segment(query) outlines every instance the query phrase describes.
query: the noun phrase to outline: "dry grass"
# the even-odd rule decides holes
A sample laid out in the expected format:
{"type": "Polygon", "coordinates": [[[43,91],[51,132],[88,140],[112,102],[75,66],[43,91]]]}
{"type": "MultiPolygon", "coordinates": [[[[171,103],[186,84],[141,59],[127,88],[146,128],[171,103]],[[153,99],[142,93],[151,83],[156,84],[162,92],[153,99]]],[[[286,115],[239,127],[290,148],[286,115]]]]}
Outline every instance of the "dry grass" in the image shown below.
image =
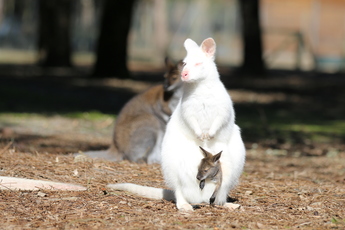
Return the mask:
{"type": "Polygon", "coordinates": [[[7,147],[3,144],[0,148],[6,150],[0,155],[1,175],[81,184],[88,187],[88,191],[80,192],[52,191],[47,190],[39,191],[10,191],[0,190],[1,199],[0,204],[3,229],[30,229],[34,228],[49,229],[206,229],[249,228],[275,229],[294,228],[327,229],[345,229],[345,162],[344,153],[340,153],[336,156],[308,157],[301,157],[297,158],[268,155],[260,148],[248,150],[247,161],[240,185],[230,194],[242,206],[239,210],[229,211],[221,207],[211,207],[207,205],[202,205],[191,214],[186,215],[178,212],[173,203],[162,200],[152,200],[135,196],[124,192],[115,192],[106,190],[105,185],[109,183],[122,182],[130,182],[148,186],[165,187],[159,165],[134,164],[126,161],[118,163],[101,161],[83,162],[75,162],[71,155],[55,154],[52,148],[49,153],[41,153],[19,152],[7,147]]]}
{"type": "MultiPolygon", "coordinates": [[[[0,205],[1,229],[228,229],[232,228],[245,229],[345,229],[345,148],[342,135],[328,135],[326,139],[334,142],[323,143],[311,138],[302,136],[304,130],[291,132],[291,136],[281,136],[275,129],[280,124],[291,124],[300,120],[300,115],[305,115],[305,121],[313,119],[310,125],[319,124],[323,119],[343,121],[344,107],[343,83],[337,89],[325,87],[324,92],[317,88],[308,94],[304,90],[296,97],[291,94],[269,93],[256,93],[249,90],[233,90],[232,94],[239,113],[238,121],[242,121],[243,133],[247,148],[247,161],[238,187],[231,192],[230,196],[243,206],[233,212],[217,206],[202,205],[191,214],[180,213],[172,202],[142,198],[128,193],[106,190],[107,183],[128,182],[157,187],[165,187],[159,165],[134,164],[126,161],[117,163],[97,160],[89,162],[75,162],[71,153],[81,150],[106,148],[110,140],[112,131],[112,122],[107,120],[88,120],[77,118],[62,118],[58,116],[19,117],[3,116],[0,121],[0,162],[0,175],[79,184],[88,187],[87,191],[80,192],[43,190],[39,191],[22,191],[0,190],[0,205]],[[272,116],[273,107],[263,107],[266,104],[286,101],[291,104],[278,104],[279,116],[272,116]],[[261,120],[252,108],[261,105],[267,113],[261,120]],[[266,131],[260,137],[255,129],[266,131]],[[315,103],[315,94],[319,102],[315,103]],[[255,137],[255,143],[250,143],[255,137]],[[315,120],[315,116],[321,117],[315,120]]],[[[28,98],[26,94],[19,94],[18,98],[9,104],[25,108],[38,104],[36,99],[31,101],[19,100],[28,98]]],[[[343,126],[335,125],[331,127],[344,132],[343,126]]],[[[40,104],[45,109],[50,108],[51,102],[47,103],[40,104]]],[[[66,92],[66,88],[60,86],[56,92],[66,92]]],[[[41,89],[50,89],[47,85],[42,83],[41,89]]],[[[87,94],[83,94],[83,102],[88,100],[87,94]]],[[[80,102],[70,104],[72,109],[80,102]]],[[[20,81],[16,81],[13,87],[14,90],[20,81]]],[[[63,97],[60,104],[66,107],[63,97]]],[[[7,80],[2,82],[2,86],[6,87],[7,80]]],[[[102,102],[103,97],[99,97],[98,103],[102,102]]]]}

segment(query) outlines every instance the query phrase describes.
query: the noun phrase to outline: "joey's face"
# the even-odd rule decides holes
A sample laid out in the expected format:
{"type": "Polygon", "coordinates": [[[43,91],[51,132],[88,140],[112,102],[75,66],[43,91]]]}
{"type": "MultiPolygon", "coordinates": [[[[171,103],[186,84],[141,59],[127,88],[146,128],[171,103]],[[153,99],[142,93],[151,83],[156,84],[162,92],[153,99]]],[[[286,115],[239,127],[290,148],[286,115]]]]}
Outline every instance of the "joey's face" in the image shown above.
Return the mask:
{"type": "Polygon", "coordinates": [[[205,180],[207,178],[208,174],[209,168],[205,168],[200,170],[199,170],[197,175],[197,179],[200,180],[205,180]]]}
{"type": "Polygon", "coordinates": [[[208,76],[208,72],[212,69],[212,65],[214,65],[215,44],[213,39],[209,38],[209,39],[204,40],[200,47],[191,39],[187,39],[184,44],[187,54],[183,61],[183,68],[181,74],[181,80],[185,82],[193,82],[204,79],[208,76]]]}
{"type": "Polygon", "coordinates": [[[204,180],[208,178],[213,169],[213,165],[212,164],[209,160],[210,159],[204,158],[201,162],[198,169],[197,179],[200,180],[204,180]]]}

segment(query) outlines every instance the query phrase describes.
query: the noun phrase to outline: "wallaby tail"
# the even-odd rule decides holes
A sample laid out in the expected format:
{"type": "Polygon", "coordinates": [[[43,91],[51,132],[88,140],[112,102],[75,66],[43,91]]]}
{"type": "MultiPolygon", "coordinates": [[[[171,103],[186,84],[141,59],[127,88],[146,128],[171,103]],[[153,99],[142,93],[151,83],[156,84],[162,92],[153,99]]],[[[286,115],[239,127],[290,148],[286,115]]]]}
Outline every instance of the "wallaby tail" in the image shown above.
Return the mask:
{"type": "Polygon", "coordinates": [[[90,151],[88,151],[80,153],[75,153],[74,156],[83,155],[90,158],[101,159],[110,161],[114,161],[115,162],[123,160],[123,156],[121,156],[118,152],[111,148],[107,149],[109,150],[90,151]]]}
{"type": "Polygon", "coordinates": [[[111,189],[116,190],[127,191],[140,196],[143,197],[154,199],[164,199],[169,201],[173,200],[174,202],[175,198],[174,191],[165,189],[143,186],[130,183],[120,183],[118,184],[108,184],[107,187],[111,189]]]}

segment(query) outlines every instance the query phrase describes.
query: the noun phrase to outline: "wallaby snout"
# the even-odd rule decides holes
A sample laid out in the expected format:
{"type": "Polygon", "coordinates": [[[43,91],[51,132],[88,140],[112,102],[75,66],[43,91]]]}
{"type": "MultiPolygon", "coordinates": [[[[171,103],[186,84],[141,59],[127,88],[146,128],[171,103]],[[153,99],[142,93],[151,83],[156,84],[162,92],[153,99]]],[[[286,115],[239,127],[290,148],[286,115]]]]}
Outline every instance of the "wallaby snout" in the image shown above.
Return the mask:
{"type": "Polygon", "coordinates": [[[170,86],[170,81],[169,83],[168,79],[164,79],[166,80],[163,82],[163,88],[166,92],[170,86]]]}
{"type": "Polygon", "coordinates": [[[189,72],[187,70],[183,70],[181,73],[181,77],[182,81],[184,81],[188,80],[189,76],[189,72]]]}
{"type": "Polygon", "coordinates": [[[196,178],[198,178],[196,179],[200,181],[201,180],[205,179],[205,176],[200,173],[199,172],[196,178]]]}

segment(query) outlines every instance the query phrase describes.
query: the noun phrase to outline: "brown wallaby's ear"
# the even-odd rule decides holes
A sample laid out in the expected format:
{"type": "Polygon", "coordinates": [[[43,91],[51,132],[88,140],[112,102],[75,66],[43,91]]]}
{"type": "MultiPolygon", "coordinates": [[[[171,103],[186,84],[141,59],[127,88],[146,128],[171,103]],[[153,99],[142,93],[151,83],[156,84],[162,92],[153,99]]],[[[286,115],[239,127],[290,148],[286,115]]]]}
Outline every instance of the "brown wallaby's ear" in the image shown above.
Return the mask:
{"type": "Polygon", "coordinates": [[[214,156],[209,152],[207,151],[200,146],[199,147],[202,151],[204,155],[205,158],[212,156],[214,156]]]}
{"type": "Polygon", "coordinates": [[[222,151],[217,154],[213,156],[213,162],[217,162],[220,158],[222,153],[222,151]]]}
{"type": "Polygon", "coordinates": [[[216,49],[216,44],[213,38],[209,38],[205,39],[202,43],[201,46],[202,51],[205,53],[207,57],[214,57],[216,49]]]}
{"type": "Polygon", "coordinates": [[[168,70],[173,68],[174,67],[174,63],[172,61],[169,57],[165,57],[165,61],[164,59],[165,63],[165,65],[168,70]]]}
{"type": "Polygon", "coordinates": [[[177,65],[178,72],[179,70],[181,72],[183,68],[184,65],[183,60],[180,60],[177,65]]]}

